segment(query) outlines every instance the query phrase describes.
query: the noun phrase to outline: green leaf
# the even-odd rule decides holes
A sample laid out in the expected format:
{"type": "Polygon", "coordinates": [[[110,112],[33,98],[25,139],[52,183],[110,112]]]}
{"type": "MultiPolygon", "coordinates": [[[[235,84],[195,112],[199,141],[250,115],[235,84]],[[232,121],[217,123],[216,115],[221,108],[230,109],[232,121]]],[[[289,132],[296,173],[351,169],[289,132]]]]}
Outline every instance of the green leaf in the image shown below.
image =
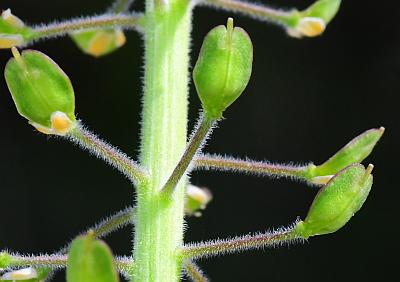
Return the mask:
{"type": "Polygon", "coordinates": [[[241,28],[237,27],[233,28],[233,19],[228,19],[227,27],[221,25],[213,29],[206,35],[197,61],[193,73],[193,77],[197,91],[206,115],[210,118],[217,119],[221,117],[223,112],[230,105],[241,95],[248,83],[251,75],[253,55],[253,47],[249,35],[241,28]]]}
{"type": "Polygon", "coordinates": [[[366,170],[361,164],[352,164],[341,171],[330,180],[327,185],[320,189],[311,206],[305,220],[298,223],[296,230],[297,234],[305,238],[311,236],[332,233],[343,227],[350,219],[361,207],[365,201],[372,187],[373,178],[371,174],[373,168],[370,164],[366,170]]]}
{"type": "Polygon", "coordinates": [[[72,242],[71,248],[68,254],[67,273],[67,282],[116,282],[120,280],[115,266],[113,257],[111,252],[107,245],[102,241],[95,239],[93,233],[89,232],[88,235],[79,237],[72,242]]]}
{"type": "Polygon", "coordinates": [[[18,112],[42,133],[64,135],[68,132],[75,126],[76,122],[74,111],[75,109],[75,101],[73,88],[68,77],[54,61],[41,52],[30,50],[23,51],[21,55],[14,46],[12,49],[14,58],[10,59],[5,68],[5,78],[18,112]]]}
{"type": "Polygon", "coordinates": [[[375,146],[382,136],[384,132],[384,128],[382,126],[381,128],[373,129],[366,131],[352,140],[341,149],[324,163],[314,168],[313,175],[318,176],[333,175],[347,166],[354,163],[360,163],[369,156],[375,146]]]}

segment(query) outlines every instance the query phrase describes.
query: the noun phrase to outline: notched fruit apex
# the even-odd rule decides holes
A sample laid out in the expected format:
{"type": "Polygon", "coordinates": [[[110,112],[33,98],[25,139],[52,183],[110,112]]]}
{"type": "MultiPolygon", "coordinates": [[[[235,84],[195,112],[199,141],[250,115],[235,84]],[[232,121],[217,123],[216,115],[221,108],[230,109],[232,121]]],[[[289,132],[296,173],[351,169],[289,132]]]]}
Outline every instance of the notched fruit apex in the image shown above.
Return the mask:
{"type": "Polygon", "coordinates": [[[84,53],[97,57],[103,56],[113,52],[125,44],[126,40],[124,33],[121,29],[117,28],[118,29],[105,29],[90,31],[84,31],[72,33],[71,36],[73,40],[84,53]]]}
{"type": "Polygon", "coordinates": [[[27,29],[23,22],[19,18],[12,14],[10,9],[6,9],[1,13],[0,22],[0,49],[7,49],[15,46],[24,45],[24,39],[23,35],[27,32],[27,29]]]}
{"type": "Polygon", "coordinates": [[[217,26],[208,33],[205,38],[197,61],[193,73],[194,82],[206,116],[213,119],[217,119],[221,117],[226,108],[230,105],[241,95],[248,83],[251,75],[253,55],[253,48],[251,40],[248,34],[240,27],[233,27],[233,19],[229,18],[226,26],[217,26]]]}
{"type": "Polygon", "coordinates": [[[385,130],[384,126],[379,128],[371,129],[366,131],[353,139],[335,154],[324,163],[315,167],[313,171],[314,176],[320,176],[331,175],[335,174],[347,166],[354,163],[361,163],[364,159],[368,157],[378,142],[381,138],[385,130]]]}
{"type": "Polygon", "coordinates": [[[332,178],[319,192],[315,198],[310,208],[307,216],[305,220],[298,223],[295,231],[300,237],[307,238],[312,236],[332,233],[343,227],[362,206],[366,199],[372,187],[373,178],[371,174],[374,165],[369,165],[366,170],[361,164],[352,164],[341,171],[332,178]]]}
{"type": "Polygon", "coordinates": [[[75,101],[73,88],[68,77],[54,61],[44,54],[37,51],[29,50],[23,51],[21,55],[14,46],[12,50],[14,58],[10,59],[5,69],[5,76],[7,84],[19,114],[26,118],[38,131],[47,134],[65,135],[76,126],[77,123],[74,112],[75,108],[75,101]]]}
{"type": "Polygon", "coordinates": [[[9,272],[6,273],[1,276],[1,279],[4,280],[17,281],[21,280],[25,280],[34,279],[38,277],[37,271],[33,268],[31,267],[27,267],[29,268],[25,268],[9,272]]]}
{"type": "Polygon", "coordinates": [[[212,200],[212,195],[210,191],[206,188],[202,187],[198,187],[190,184],[186,186],[186,196],[185,209],[185,213],[190,216],[200,217],[201,215],[201,210],[204,210],[209,202],[212,200]]]}
{"type": "Polygon", "coordinates": [[[299,13],[300,18],[295,26],[287,29],[288,35],[296,38],[309,37],[315,37],[321,35],[325,30],[327,25],[335,16],[340,8],[341,0],[321,0],[316,2],[303,11],[299,13]]]}

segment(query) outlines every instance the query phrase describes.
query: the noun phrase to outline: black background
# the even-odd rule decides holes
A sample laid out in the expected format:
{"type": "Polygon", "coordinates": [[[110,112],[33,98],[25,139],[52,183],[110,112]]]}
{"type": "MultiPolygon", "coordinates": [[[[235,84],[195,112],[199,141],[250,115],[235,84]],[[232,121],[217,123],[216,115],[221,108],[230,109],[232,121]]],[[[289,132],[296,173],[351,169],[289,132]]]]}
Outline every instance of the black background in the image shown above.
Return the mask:
{"type": "MultiPolygon", "coordinates": [[[[299,40],[288,38],[280,28],[237,15],[234,22],[249,32],[254,44],[254,66],[252,78],[244,94],[225,114],[226,119],[215,132],[205,151],[282,162],[304,163],[310,160],[321,163],[349,140],[366,129],[383,125],[388,131],[367,161],[375,164],[373,189],[364,207],[345,228],[331,235],[312,238],[303,245],[247,252],[199,262],[214,281],[394,281],[398,257],[398,191],[399,123],[398,96],[400,92],[400,13],[395,1],[347,1],[343,4],[340,12],[321,38],[299,40]]],[[[128,182],[116,171],[84,152],[63,141],[38,134],[17,114],[3,77],[0,83],[0,190],[0,248],[25,253],[51,252],[63,245],[76,234],[103,217],[131,204],[134,199],[134,191],[128,182]]],[[[127,32],[127,44],[117,52],[101,59],[94,59],[81,53],[67,37],[38,43],[34,47],[55,59],[70,77],[75,87],[78,116],[93,130],[134,157],[138,155],[142,75],[143,41],[136,32],[127,32]]],[[[189,218],[185,241],[189,242],[240,234],[288,225],[299,216],[303,218],[317,191],[300,183],[213,172],[194,172],[191,179],[194,184],[208,186],[215,197],[201,218],[189,218]]],[[[102,12],[109,5],[109,1],[11,1],[1,1],[0,9],[9,8],[28,23],[39,23],[102,12]]],[[[230,13],[199,7],[194,12],[192,63],[198,53],[203,36],[214,26],[225,22],[230,13]]],[[[116,254],[129,255],[131,246],[131,230],[126,228],[106,238],[116,254]]],[[[190,129],[194,123],[200,105],[192,86],[190,97],[190,129]]],[[[313,1],[275,1],[267,2],[278,7],[305,7],[313,1]]],[[[0,65],[4,66],[11,54],[8,50],[0,50],[0,65]]],[[[55,280],[64,281],[64,274],[59,274],[55,280]]],[[[135,8],[140,9],[142,3],[136,3],[135,8]]]]}

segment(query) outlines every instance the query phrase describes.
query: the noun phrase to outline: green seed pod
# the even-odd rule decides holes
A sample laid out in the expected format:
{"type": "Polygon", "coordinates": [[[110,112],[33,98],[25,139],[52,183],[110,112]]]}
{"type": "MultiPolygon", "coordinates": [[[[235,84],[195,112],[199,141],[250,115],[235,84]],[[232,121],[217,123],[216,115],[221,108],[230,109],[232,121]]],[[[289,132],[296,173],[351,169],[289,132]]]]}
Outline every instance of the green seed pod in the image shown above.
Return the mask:
{"type": "Polygon", "coordinates": [[[12,50],[14,58],[10,59],[5,68],[5,78],[15,104],[19,114],[28,119],[29,123],[42,133],[48,134],[65,135],[77,124],[74,113],[75,103],[74,92],[70,81],[68,77],[53,60],[41,52],[30,50],[25,51],[20,54],[14,46],[12,50]]]}
{"type": "Polygon", "coordinates": [[[121,29],[102,29],[100,30],[76,32],[70,35],[77,45],[84,53],[97,57],[103,56],[115,51],[120,47],[124,45],[126,41],[125,35],[121,29]]]}
{"type": "Polygon", "coordinates": [[[196,64],[193,73],[194,82],[205,113],[209,118],[216,119],[220,118],[225,109],[235,101],[243,92],[249,81],[252,69],[253,51],[252,43],[247,33],[241,28],[237,27],[233,28],[233,18],[228,18],[227,27],[221,25],[214,28],[206,35],[196,64]]]}
{"type": "Polygon", "coordinates": [[[6,49],[10,48],[14,46],[19,46],[25,44],[25,38],[27,38],[31,32],[30,28],[26,27],[22,21],[19,18],[12,14],[10,8],[2,12],[0,19],[0,49],[6,49]]]}
{"type": "Polygon", "coordinates": [[[73,241],[68,256],[66,278],[67,282],[119,282],[119,277],[114,264],[114,260],[111,251],[106,244],[102,241],[95,239],[93,233],[89,232],[86,236],[81,236],[73,241]]]}
{"type": "Polygon", "coordinates": [[[314,168],[313,175],[318,176],[333,175],[347,166],[354,163],[361,163],[365,158],[369,156],[375,146],[382,136],[384,132],[384,126],[379,128],[373,129],[368,130],[356,137],[347,144],[335,154],[324,163],[314,168]]]}
{"type": "Polygon", "coordinates": [[[370,164],[366,170],[361,164],[354,164],[347,167],[334,176],[319,192],[315,198],[310,208],[307,216],[305,220],[298,223],[295,230],[300,237],[307,238],[311,236],[332,233],[343,227],[362,206],[366,199],[372,187],[373,178],[371,174],[373,168],[370,164]]]}

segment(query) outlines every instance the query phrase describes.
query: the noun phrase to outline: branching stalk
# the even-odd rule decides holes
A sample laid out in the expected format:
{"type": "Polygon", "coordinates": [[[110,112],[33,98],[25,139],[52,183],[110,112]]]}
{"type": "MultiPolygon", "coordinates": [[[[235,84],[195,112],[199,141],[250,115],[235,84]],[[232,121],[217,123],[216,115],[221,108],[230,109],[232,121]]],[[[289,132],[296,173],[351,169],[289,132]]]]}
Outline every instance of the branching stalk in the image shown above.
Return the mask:
{"type": "Polygon", "coordinates": [[[294,26],[299,17],[298,11],[296,10],[287,11],[279,10],[267,7],[263,5],[248,3],[248,2],[233,0],[204,0],[199,2],[199,5],[210,6],[222,9],[229,11],[242,13],[242,14],[253,17],[260,20],[274,22],[285,26],[286,27],[290,27],[294,26]]]}
{"type": "Polygon", "coordinates": [[[304,166],[297,166],[278,164],[274,164],[267,162],[263,162],[251,160],[244,160],[228,157],[218,155],[204,154],[202,155],[197,155],[193,163],[195,170],[214,170],[232,172],[240,172],[242,173],[260,176],[278,177],[289,177],[305,181],[309,181],[312,176],[309,171],[315,166],[311,164],[304,166]]]}
{"type": "Polygon", "coordinates": [[[97,157],[105,161],[117,169],[130,179],[134,184],[139,184],[144,183],[148,181],[148,175],[146,171],[135,162],[132,160],[125,154],[100,139],[92,133],[79,124],[70,132],[67,136],[71,141],[77,144],[82,148],[87,150],[97,157]]]}
{"type": "Polygon", "coordinates": [[[28,40],[29,43],[44,38],[49,38],[54,37],[63,36],[75,31],[87,30],[103,28],[113,28],[118,27],[120,28],[141,30],[141,22],[143,15],[139,13],[134,13],[132,14],[108,14],[97,16],[81,18],[74,19],[62,22],[55,22],[50,24],[35,26],[28,40]]]}
{"type": "Polygon", "coordinates": [[[293,226],[287,229],[281,229],[273,232],[269,232],[252,235],[241,236],[228,239],[221,239],[198,243],[189,244],[182,249],[182,254],[185,259],[194,259],[217,256],[221,255],[241,252],[246,250],[257,249],[292,243],[293,242],[303,239],[296,234],[293,224],[293,226]]]}
{"type": "Polygon", "coordinates": [[[134,219],[135,209],[134,207],[129,207],[105,219],[91,228],[88,229],[93,231],[94,237],[98,238],[102,238],[115,231],[129,224],[130,223],[134,223],[134,219]]]}
{"type": "MultiPolygon", "coordinates": [[[[33,255],[26,256],[14,254],[10,254],[11,256],[10,264],[7,267],[7,269],[13,269],[27,267],[41,267],[50,268],[54,270],[67,267],[68,256],[64,254],[57,254],[45,255],[31,256],[33,255]]],[[[114,260],[116,266],[118,270],[122,272],[126,272],[126,270],[132,263],[132,259],[129,257],[116,257],[114,260]]]]}
{"type": "Polygon", "coordinates": [[[211,132],[215,120],[210,119],[202,114],[199,119],[198,123],[182,156],[166,183],[164,185],[161,191],[164,195],[171,195],[179,181],[188,169],[196,153],[201,150],[207,138],[211,132]]]}
{"type": "Polygon", "coordinates": [[[59,254],[32,256],[15,255],[11,254],[11,260],[8,266],[9,269],[12,269],[26,267],[48,267],[53,269],[57,269],[66,267],[68,258],[67,255],[59,254]]]}
{"type": "MultiPolygon", "coordinates": [[[[121,228],[134,221],[134,207],[129,207],[125,209],[118,212],[110,217],[105,219],[87,230],[86,232],[82,232],[82,234],[86,234],[90,230],[92,231],[95,238],[101,238],[120,228],[121,228]]],[[[128,271],[131,259],[130,260],[125,257],[121,257],[116,260],[119,269],[121,273],[128,277],[128,271]]],[[[70,243],[58,251],[57,256],[61,257],[67,253],[70,247],[70,243]]],[[[57,269],[56,267],[45,265],[47,266],[40,266],[50,272],[57,269]]]]}
{"type": "Polygon", "coordinates": [[[190,260],[186,260],[184,264],[186,275],[194,282],[209,282],[209,281],[208,277],[204,275],[203,271],[201,270],[197,264],[190,260]]]}

